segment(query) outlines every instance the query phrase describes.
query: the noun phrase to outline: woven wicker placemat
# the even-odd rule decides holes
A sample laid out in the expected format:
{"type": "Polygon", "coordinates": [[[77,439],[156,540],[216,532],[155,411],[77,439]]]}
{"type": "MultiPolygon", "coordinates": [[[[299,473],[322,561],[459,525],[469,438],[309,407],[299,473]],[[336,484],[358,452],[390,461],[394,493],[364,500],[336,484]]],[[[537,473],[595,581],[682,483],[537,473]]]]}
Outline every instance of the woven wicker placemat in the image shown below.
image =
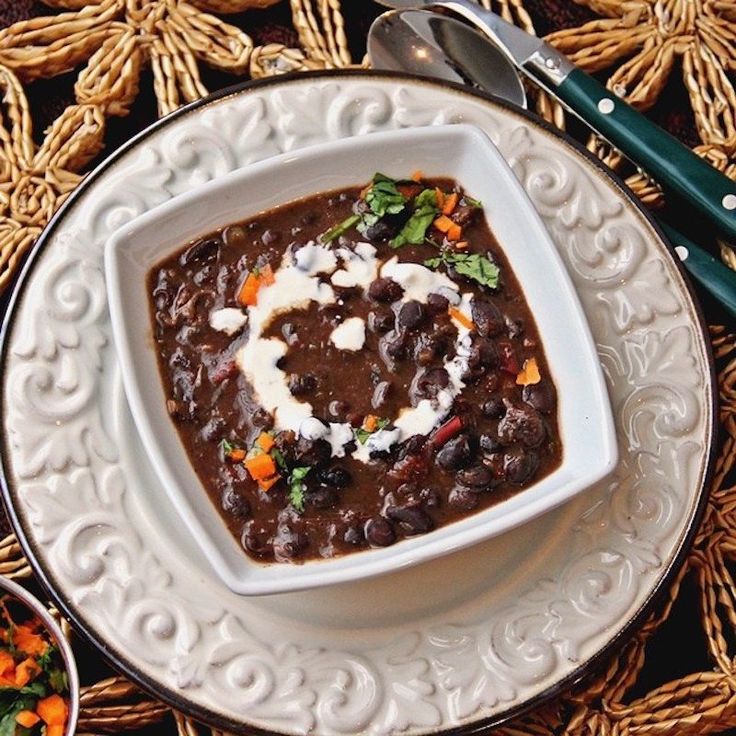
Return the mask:
{"type": "MultiPolygon", "coordinates": [[[[122,136],[116,118],[137,119],[142,99],[151,98],[161,115],[239,76],[263,77],[288,71],[345,67],[362,61],[367,21],[379,11],[373,4],[327,0],[96,0],[0,0],[0,20],[17,21],[0,31],[0,87],[3,99],[0,126],[0,292],[11,284],[23,257],[57,208],[78,183],[92,160],[122,136]],[[29,101],[48,77],[70,87],[72,96],[50,116],[44,87],[32,115],[29,101]],[[43,135],[34,137],[32,118],[48,118],[43,135]]],[[[496,732],[505,736],[691,734],[724,733],[736,724],[736,672],[734,666],[736,595],[732,569],[736,548],[736,492],[731,479],[736,450],[736,333],[717,325],[710,330],[717,360],[721,408],[722,441],[705,519],[685,565],[658,610],[598,673],[570,692],[496,732]],[[685,636],[696,654],[664,682],[661,656],[685,636]]],[[[483,0],[484,4],[529,31],[551,32],[548,39],[588,71],[604,74],[610,87],[682,137],[712,164],[736,179],[736,95],[731,74],[736,70],[736,0],[483,0]]],[[[84,668],[79,733],[179,734],[217,736],[156,701],[119,676],[93,682],[101,667],[84,668]]],[[[658,188],[592,136],[587,145],[626,177],[628,183],[647,205],[658,208],[665,203],[658,188]]],[[[10,535],[0,543],[0,573],[35,586],[17,541],[10,535]]],[[[543,93],[533,93],[538,113],[562,128],[567,124],[562,110],[543,93]]],[[[82,644],[73,639],[82,662],[91,659],[82,644]]],[[[735,267],[733,251],[723,249],[724,261],[735,267]]]]}

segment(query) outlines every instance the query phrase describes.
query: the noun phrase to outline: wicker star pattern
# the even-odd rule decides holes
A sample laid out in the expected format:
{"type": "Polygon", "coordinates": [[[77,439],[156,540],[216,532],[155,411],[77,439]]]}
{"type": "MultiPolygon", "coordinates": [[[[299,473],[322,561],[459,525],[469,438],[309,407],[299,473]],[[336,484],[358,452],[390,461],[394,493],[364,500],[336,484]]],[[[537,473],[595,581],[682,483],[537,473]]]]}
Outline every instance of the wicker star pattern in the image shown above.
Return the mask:
{"type": "MultiPolygon", "coordinates": [[[[575,0],[602,16],[579,27],[562,30],[549,35],[547,39],[579,66],[592,73],[612,67],[625,59],[608,78],[607,85],[612,91],[643,111],[654,105],[679,61],[702,145],[694,150],[729,176],[736,178],[736,92],[727,72],[736,70],[736,3],[729,0],[575,0]]],[[[630,181],[639,195],[650,204],[657,203],[658,191],[640,175],[630,181]]],[[[608,153],[607,162],[615,167],[620,164],[620,156],[608,153]]],[[[594,143],[599,155],[606,156],[605,149],[594,143]]]]}

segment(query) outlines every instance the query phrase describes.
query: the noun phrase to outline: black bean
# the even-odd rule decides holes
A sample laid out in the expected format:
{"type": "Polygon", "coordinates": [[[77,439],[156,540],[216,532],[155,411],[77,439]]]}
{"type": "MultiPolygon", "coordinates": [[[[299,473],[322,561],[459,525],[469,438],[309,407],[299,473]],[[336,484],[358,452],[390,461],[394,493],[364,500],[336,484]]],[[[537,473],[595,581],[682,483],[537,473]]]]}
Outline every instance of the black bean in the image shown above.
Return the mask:
{"type": "Polygon", "coordinates": [[[368,289],[368,294],[369,298],[377,302],[390,303],[394,302],[401,298],[404,291],[401,285],[389,278],[383,277],[375,280],[371,283],[368,289]]]}
{"type": "Polygon", "coordinates": [[[304,465],[317,465],[326,463],[331,458],[331,445],[323,439],[309,440],[303,437],[298,438],[295,449],[295,454],[297,461],[304,465]]]}
{"type": "Polygon", "coordinates": [[[524,386],[522,393],[522,399],[536,410],[545,414],[551,412],[554,406],[554,396],[553,391],[550,385],[547,381],[542,381],[537,384],[524,386]]]}
{"type": "Polygon", "coordinates": [[[264,557],[272,552],[272,545],[267,531],[257,526],[255,520],[250,520],[244,525],[243,532],[241,537],[243,545],[250,553],[260,557],[264,557]]]}
{"type": "Polygon", "coordinates": [[[386,512],[387,516],[392,520],[398,523],[402,530],[409,535],[423,534],[434,529],[434,524],[431,518],[425,511],[418,507],[414,506],[406,506],[404,507],[387,507],[386,512]]]}
{"type": "Polygon", "coordinates": [[[391,390],[391,383],[387,381],[380,381],[375,388],[371,400],[371,405],[373,409],[378,409],[385,404],[386,401],[391,390]]]}
{"type": "Polygon", "coordinates": [[[393,315],[387,312],[376,312],[372,311],[368,313],[368,327],[371,332],[378,334],[384,334],[393,329],[394,323],[393,315]]]}
{"type": "Polygon", "coordinates": [[[309,541],[306,534],[295,530],[287,524],[279,527],[278,531],[273,543],[274,554],[277,559],[291,559],[297,556],[308,547],[309,541]]]}
{"type": "Polygon", "coordinates": [[[339,500],[339,495],[334,487],[322,486],[309,490],[305,495],[305,500],[306,504],[318,509],[326,509],[335,506],[339,500]]]}
{"type": "Polygon", "coordinates": [[[374,547],[382,547],[389,546],[396,541],[396,535],[393,526],[390,521],[379,516],[370,519],[365,523],[364,530],[365,537],[368,543],[374,547]]]}
{"type": "Polygon", "coordinates": [[[388,223],[383,220],[380,220],[365,229],[364,235],[367,239],[373,241],[385,241],[393,237],[395,230],[388,223]]]}
{"type": "Polygon", "coordinates": [[[339,400],[332,400],[328,406],[328,412],[332,418],[343,420],[345,418],[350,409],[350,406],[347,402],[339,400]]]}
{"type": "Polygon", "coordinates": [[[357,525],[349,525],[346,529],[343,535],[343,538],[346,543],[353,545],[360,545],[365,539],[363,529],[357,525]]]}
{"type": "Polygon", "coordinates": [[[528,448],[537,447],[543,442],[546,436],[546,430],[543,419],[537,411],[531,407],[518,407],[508,404],[506,413],[499,423],[498,428],[499,439],[506,444],[518,442],[528,448]]]}
{"type": "Polygon", "coordinates": [[[455,476],[458,483],[464,486],[476,489],[481,489],[489,487],[494,479],[493,472],[480,463],[459,471],[455,476]]]}
{"type": "Polygon", "coordinates": [[[524,332],[524,325],[522,320],[518,319],[515,320],[508,316],[505,316],[505,323],[506,329],[508,336],[512,339],[516,339],[522,336],[524,332]]]}
{"type": "Polygon", "coordinates": [[[463,227],[467,226],[481,211],[481,209],[477,207],[469,205],[463,205],[461,204],[454,210],[452,218],[456,223],[463,227]]]}
{"type": "Polygon", "coordinates": [[[245,231],[241,226],[235,225],[227,226],[223,233],[223,240],[226,245],[231,248],[237,248],[245,246],[247,239],[247,235],[245,231]]]}
{"type": "Polygon", "coordinates": [[[484,416],[495,419],[503,416],[506,410],[506,408],[501,399],[497,397],[492,397],[482,405],[481,410],[484,416]]]}
{"type": "Polygon", "coordinates": [[[471,304],[471,315],[477,331],[480,336],[487,337],[497,335],[504,331],[505,326],[504,317],[496,305],[491,302],[474,297],[471,304]]]}
{"type": "Polygon", "coordinates": [[[539,459],[536,453],[519,450],[519,451],[508,453],[504,456],[504,470],[506,479],[510,482],[517,484],[521,484],[526,482],[533,476],[537,469],[539,464],[539,459]]]}
{"type": "Polygon", "coordinates": [[[319,471],[318,478],[323,484],[336,488],[344,488],[351,482],[351,474],[345,469],[339,466],[333,466],[319,471]]]}
{"type": "Polygon", "coordinates": [[[278,241],[281,237],[279,232],[268,229],[263,232],[261,236],[261,242],[267,246],[272,244],[278,241]]]}
{"type": "Polygon", "coordinates": [[[450,492],[448,496],[448,504],[452,507],[456,509],[467,511],[475,509],[479,504],[480,499],[478,493],[470,489],[462,487],[455,487],[450,492]]]}
{"type": "Polygon", "coordinates": [[[446,369],[437,367],[435,368],[425,369],[416,375],[410,390],[410,395],[420,398],[428,398],[432,399],[436,398],[440,391],[448,387],[450,380],[449,375],[446,369]]]}
{"type": "Polygon", "coordinates": [[[213,269],[211,265],[207,265],[195,273],[192,280],[197,286],[201,286],[212,279],[214,275],[213,269]]]}
{"type": "Polygon", "coordinates": [[[496,344],[490,339],[482,337],[476,337],[472,342],[468,359],[468,364],[470,368],[475,369],[479,368],[488,369],[492,369],[497,367],[500,361],[500,355],[496,344]]]}
{"type": "Polygon", "coordinates": [[[426,311],[422,303],[412,300],[403,304],[399,310],[397,317],[397,324],[399,328],[408,329],[416,329],[426,320],[426,311]]]}
{"type": "Polygon", "coordinates": [[[472,456],[472,453],[467,435],[462,434],[448,442],[440,449],[436,456],[436,463],[445,470],[457,470],[467,465],[472,456]]]}
{"type": "Polygon", "coordinates": [[[292,346],[299,344],[299,337],[296,330],[295,326],[291,323],[288,322],[283,324],[281,331],[284,338],[287,343],[287,345],[292,346]]]}
{"type": "Polygon", "coordinates": [[[291,374],[289,377],[289,390],[293,396],[303,396],[312,393],[316,390],[318,383],[317,377],[310,373],[306,373],[304,374],[291,374]]]}
{"type": "Polygon", "coordinates": [[[497,438],[489,434],[482,434],[479,438],[479,446],[483,452],[489,454],[497,452],[502,448],[502,445],[497,438]]]}
{"type": "Polygon", "coordinates": [[[181,255],[179,260],[182,265],[188,265],[195,262],[205,263],[216,258],[219,248],[223,242],[218,238],[206,238],[196,242],[191,246],[181,255]]]}
{"type": "Polygon", "coordinates": [[[449,305],[448,299],[440,294],[436,293],[428,294],[426,307],[429,314],[433,316],[441,314],[447,313],[449,305]]]}
{"type": "Polygon", "coordinates": [[[381,338],[379,349],[381,349],[392,359],[400,359],[405,355],[408,342],[408,335],[404,332],[399,332],[393,331],[381,338]]]}
{"type": "Polygon", "coordinates": [[[247,518],[250,514],[250,505],[247,499],[240,493],[231,487],[223,493],[221,503],[223,510],[233,517],[240,519],[247,518]]]}

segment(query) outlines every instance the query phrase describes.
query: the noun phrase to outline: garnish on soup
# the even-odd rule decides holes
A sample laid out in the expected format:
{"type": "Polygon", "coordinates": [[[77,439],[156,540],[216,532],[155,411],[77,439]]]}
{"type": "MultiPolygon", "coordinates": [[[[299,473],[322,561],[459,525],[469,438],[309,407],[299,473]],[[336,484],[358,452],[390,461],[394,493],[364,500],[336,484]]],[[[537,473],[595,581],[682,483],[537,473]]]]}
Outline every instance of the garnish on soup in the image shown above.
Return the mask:
{"type": "Polygon", "coordinates": [[[0,597],[0,734],[11,736],[63,736],[68,718],[68,681],[62,658],[58,648],[42,622],[21,602],[9,594],[5,594],[0,597]]]}
{"type": "Polygon", "coordinates": [[[169,410],[200,479],[247,553],[256,559],[281,562],[333,556],[389,544],[457,520],[515,494],[555,469],[561,456],[556,414],[556,395],[533,318],[513,273],[483,218],[482,204],[449,179],[427,179],[418,173],[401,180],[377,173],[366,186],[321,194],[282,206],[198,240],[153,269],[149,277],[155,333],[169,410]]]}

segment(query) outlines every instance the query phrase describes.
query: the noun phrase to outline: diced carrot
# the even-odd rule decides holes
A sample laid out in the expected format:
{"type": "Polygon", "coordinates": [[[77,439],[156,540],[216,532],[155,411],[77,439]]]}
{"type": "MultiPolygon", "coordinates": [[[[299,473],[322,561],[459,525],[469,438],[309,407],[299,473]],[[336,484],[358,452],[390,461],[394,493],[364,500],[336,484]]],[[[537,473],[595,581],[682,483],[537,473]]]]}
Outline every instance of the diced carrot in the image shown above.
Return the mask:
{"type": "Polygon", "coordinates": [[[16,647],[27,654],[40,655],[44,653],[48,646],[43,637],[33,632],[30,627],[24,624],[16,625],[13,637],[13,641],[16,647]]]}
{"type": "MultiPolygon", "coordinates": [[[[53,726],[58,725],[63,727],[66,721],[68,710],[67,702],[58,694],[53,694],[38,701],[36,710],[41,719],[49,726],[53,726]]],[[[49,729],[47,729],[47,734],[49,733],[49,729]]]]}
{"type": "Polygon", "coordinates": [[[61,724],[56,724],[52,725],[48,725],[46,729],[45,736],[63,736],[64,732],[65,725],[61,724]]]}
{"type": "Polygon", "coordinates": [[[536,359],[534,357],[524,361],[522,369],[517,375],[515,384],[524,386],[537,384],[541,381],[541,377],[536,359]]]}
{"type": "Polygon", "coordinates": [[[251,271],[240,289],[237,299],[240,304],[244,306],[254,306],[257,302],[257,294],[261,284],[260,278],[251,271]]]}
{"type": "Polygon", "coordinates": [[[359,194],[359,198],[365,200],[365,199],[367,195],[370,191],[372,187],[372,184],[369,184],[361,190],[359,194]]]}
{"type": "Polygon", "coordinates": [[[362,427],[365,431],[369,432],[373,432],[377,429],[378,420],[376,416],[370,414],[365,417],[362,427]]]}
{"type": "Polygon", "coordinates": [[[241,462],[246,458],[246,453],[244,449],[240,448],[234,448],[228,452],[227,456],[230,461],[235,462],[241,462]]]}
{"type": "Polygon", "coordinates": [[[262,453],[245,460],[244,465],[254,480],[259,481],[269,478],[276,474],[276,467],[275,462],[269,454],[262,453]]]}
{"type": "Polygon", "coordinates": [[[420,183],[424,176],[422,171],[421,170],[417,170],[412,173],[411,178],[413,180],[420,183]]]}
{"type": "Polygon", "coordinates": [[[266,453],[270,451],[274,445],[274,440],[272,436],[267,432],[262,432],[259,436],[256,441],[256,445],[262,449],[266,453]]]}
{"type": "Polygon", "coordinates": [[[270,264],[267,264],[259,269],[259,279],[262,286],[268,286],[273,284],[275,280],[272,268],[271,268],[270,264]]]}
{"type": "Polygon", "coordinates": [[[15,717],[16,722],[21,726],[25,728],[32,728],[40,721],[40,717],[35,712],[28,710],[21,710],[15,717]]]}
{"type": "Polygon", "coordinates": [[[472,330],[475,326],[474,322],[459,310],[457,308],[450,306],[448,309],[451,318],[455,320],[468,330],[472,330]]]}
{"type": "Polygon", "coordinates": [[[468,241],[464,240],[463,241],[459,241],[454,244],[455,249],[459,250],[463,250],[467,249],[468,245],[468,241]]]}
{"type": "Polygon", "coordinates": [[[17,665],[15,673],[15,682],[18,687],[24,687],[42,670],[34,658],[28,657],[17,665]]]}
{"type": "Polygon", "coordinates": [[[456,224],[445,215],[441,215],[434,220],[433,225],[436,229],[443,233],[446,233],[456,224]]]}
{"type": "Polygon", "coordinates": [[[271,487],[281,479],[281,475],[275,475],[268,478],[258,480],[258,485],[260,489],[264,491],[268,491],[271,487]]]}
{"type": "Polygon", "coordinates": [[[446,195],[443,204],[439,206],[443,215],[450,215],[455,209],[459,200],[459,196],[457,192],[453,192],[448,195],[446,195]]]}
{"type": "Polygon", "coordinates": [[[15,665],[13,657],[8,651],[2,650],[0,653],[0,676],[6,674],[14,669],[15,665]]]}
{"type": "Polygon", "coordinates": [[[448,239],[452,241],[459,241],[462,236],[462,227],[454,222],[453,224],[448,230],[446,234],[448,239]]]}
{"type": "Polygon", "coordinates": [[[439,187],[435,187],[435,195],[438,208],[442,211],[445,201],[445,195],[439,187]]]}

